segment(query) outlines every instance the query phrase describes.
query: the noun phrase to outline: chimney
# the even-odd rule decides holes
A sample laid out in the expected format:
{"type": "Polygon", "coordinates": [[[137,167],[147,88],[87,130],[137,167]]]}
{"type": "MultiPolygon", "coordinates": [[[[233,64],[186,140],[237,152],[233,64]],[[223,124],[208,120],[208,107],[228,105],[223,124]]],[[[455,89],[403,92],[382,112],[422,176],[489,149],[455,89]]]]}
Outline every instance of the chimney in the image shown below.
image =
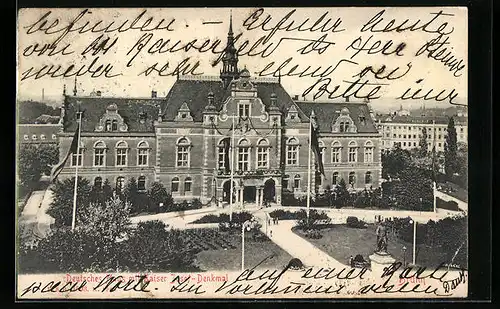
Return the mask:
{"type": "Polygon", "coordinates": [[[157,98],[157,91],[153,90],[151,92],[151,98],[157,98]]]}
{"type": "Polygon", "coordinates": [[[345,96],[345,101],[348,102],[349,102],[349,96],[347,96],[346,98],[345,96]]]}
{"type": "Polygon", "coordinates": [[[298,101],[299,99],[299,95],[294,95],[293,99],[294,101],[298,101]]]}
{"type": "Polygon", "coordinates": [[[99,89],[96,93],[97,96],[101,96],[101,92],[99,89]]]}

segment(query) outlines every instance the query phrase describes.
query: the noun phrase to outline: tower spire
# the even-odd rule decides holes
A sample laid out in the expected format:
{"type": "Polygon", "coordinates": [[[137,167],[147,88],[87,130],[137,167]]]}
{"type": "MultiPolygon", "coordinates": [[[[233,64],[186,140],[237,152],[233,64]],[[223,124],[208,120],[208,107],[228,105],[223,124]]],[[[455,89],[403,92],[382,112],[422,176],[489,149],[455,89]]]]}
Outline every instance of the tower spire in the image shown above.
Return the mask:
{"type": "Polygon", "coordinates": [[[234,41],[232,25],[232,10],[230,14],[229,31],[228,29],[227,44],[222,58],[223,66],[220,76],[223,83],[224,89],[230,84],[233,79],[237,79],[239,77],[239,73],[237,65],[238,63],[237,51],[234,45],[234,41]]]}

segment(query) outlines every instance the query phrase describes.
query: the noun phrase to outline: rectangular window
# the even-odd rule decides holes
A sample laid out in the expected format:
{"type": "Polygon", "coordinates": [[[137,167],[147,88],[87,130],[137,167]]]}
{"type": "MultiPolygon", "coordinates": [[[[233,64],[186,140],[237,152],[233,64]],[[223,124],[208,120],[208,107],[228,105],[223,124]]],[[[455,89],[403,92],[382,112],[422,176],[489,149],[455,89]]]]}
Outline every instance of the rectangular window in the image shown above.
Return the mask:
{"type": "Polygon", "coordinates": [[[138,166],[147,166],[148,164],[148,149],[139,149],[138,152],[138,166]]]}
{"type": "Polygon", "coordinates": [[[332,149],[332,163],[340,163],[341,161],[341,148],[339,147],[335,147],[333,148],[332,149]]]}
{"type": "Polygon", "coordinates": [[[393,138],[396,138],[396,134],[393,134],[393,138]]]}
{"type": "Polygon", "coordinates": [[[373,162],[373,148],[371,147],[366,147],[365,149],[364,160],[366,163],[370,163],[373,162]]]}
{"type": "Polygon", "coordinates": [[[247,147],[241,147],[239,148],[238,149],[238,169],[241,171],[248,171],[249,169],[249,150],[251,150],[247,147]]]}
{"type": "Polygon", "coordinates": [[[357,148],[355,147],[350,147],[349,150],[349,158],[348,156],[349,162],[356,162],[357,160],[357,148]]]}
{"type": "Polygon", "coordinates": [[[250,113],[250,104],[248,103],[239,103],[238,110],[238,116],[241,117],[248,117],[250,113]]]}
{"type": "Polygon", "coordinates": [[[105,153],[105,149],[101,149],[97,148],[94,151],[94,166],[98,167],[100,166],[104,166],[105,153]]]}
{"type": "Polygon", "coordinates": [[[189,146],[178,146],[177,155],[177,167],[188,167],[189,165],[189,146]]]}
{"type": "Polygon", "coordinates": [[[80,147],[78,155],[77,153],[73,154],[72,155],[71,165],[75,167],[77,166],[79,167],[83,166],[83,155],[84,149],[80,147]]]}
{"type": "Polygon", "coordinates": [[[127,149],[117,149],[116,152],[116,166],[126,166],[127,164],[127,149]]]}
{"type": "Polygon", "coordinates": [[[219,147],[218,152],[218,168],[221,169],[225,169],[226,159],[226,149],[223,147],[219,147]]]}
{"type": "Polygon", "coordinates": [[[298,165],[298,145],[288,145],[287,148],[287,165],[298,165]]]}
{"type": "Polygon", "coordinates": [[[257,168],[268,168],[268,148],[262,147],[258,147],[257,150],[257,168]]]}
{"type": "Polygon", "coordinates": [[[298,177],[294,178],[294,188],[298,189],[299,187],[300,189],[300,178],[296,178],[298,177]]]}

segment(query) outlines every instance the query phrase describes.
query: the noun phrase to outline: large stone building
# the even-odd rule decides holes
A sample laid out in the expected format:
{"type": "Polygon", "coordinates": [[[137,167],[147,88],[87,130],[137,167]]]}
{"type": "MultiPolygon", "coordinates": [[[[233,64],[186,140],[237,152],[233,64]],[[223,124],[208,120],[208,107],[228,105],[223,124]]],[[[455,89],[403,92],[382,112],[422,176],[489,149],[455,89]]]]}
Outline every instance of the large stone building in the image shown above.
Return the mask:
{"type": "Polygon", "coordinates": [[[231,26],[220,76],[179,76],[165,98],[157,97],[155,90],[149,98],[124,98],[96,96],[78,96],[75,88],[72,95],[65,95],[63,115],[64,130],[59,135],[61,157],[67,152],[77,126],[77,109],[84,110],[81,134],[81,151],[70,160],[58,178],[73,177],[77,163],[79,175],[88,178],[99,186],[106,178],[119,188],[123,188],[126,181],[132,177],[137,178],[140,189],[146,190],[153,181],[162,182],[177,201],[198,198],[204,203],[211,201],[229,201],[231,170],[234,178],[233,188],[236,202],[241,205],[245,202],[261,204],[264,199],[280,204],[283,191],[288,189],[297,196],[305,195],[307,189],[309,116],[314,109],[320,128],[320,138],[326,177],[312,173],[312,188],[320,192],[344,179],[352,189],[362,190],[367,187],[378,188],[381,174],[380,137],[367,104],[346,102],[338,103],[297,101],[291,98],[278,79],[253,78],[247,69],[239,70],[231,26]]]}
{"type": "MultiPolygon", "coordinates": [[[[428,115],[416,116],[411,116],[388,115],[378,117],[377,121],[377,127],[382,136],[382,149],[391,149],[397,145],[404,149],[410,149],[419,147],[419,143],[425,129],[427,137],[428,152],[432,150],[433,144],[435,141],[436,151],[440,152],[444,151],[448,123],[450,118],[446,116],[432,116],[428,115]]],[[[454,119],[457,136],[457,142],[467,144],[468,137],[467,134],[467,118],[462,116],[456,115],[454,119]]]]}

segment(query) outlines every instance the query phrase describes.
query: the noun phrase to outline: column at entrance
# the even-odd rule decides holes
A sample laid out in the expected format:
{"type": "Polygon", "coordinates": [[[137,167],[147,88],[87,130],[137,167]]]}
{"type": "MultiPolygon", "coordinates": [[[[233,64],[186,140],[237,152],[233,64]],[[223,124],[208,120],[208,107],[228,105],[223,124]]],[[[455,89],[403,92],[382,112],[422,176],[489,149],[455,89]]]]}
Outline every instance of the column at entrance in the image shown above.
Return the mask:
{"type": "Polygon", "coordinates": [[[259,191],[257,202],[259,207],[262,207],[263,206],[263,202],[264,192],[263,187],[258,187],[258,193],[259,191]]]}
{"type": "Polygon", "coordinates": [[[241,208],[243,208],[244,198],[244,194],[243,196],[244,191],[244,187],[240,187],[239,192],[239,203],[241,208]]]}

